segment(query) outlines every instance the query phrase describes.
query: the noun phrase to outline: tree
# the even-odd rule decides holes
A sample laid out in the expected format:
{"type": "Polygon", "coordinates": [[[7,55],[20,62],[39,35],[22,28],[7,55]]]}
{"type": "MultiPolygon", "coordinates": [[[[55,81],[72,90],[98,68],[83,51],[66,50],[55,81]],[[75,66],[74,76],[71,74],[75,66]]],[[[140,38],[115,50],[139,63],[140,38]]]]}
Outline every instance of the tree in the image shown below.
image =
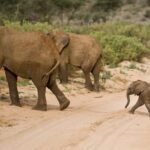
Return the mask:
{"type": "Polygon", "coordinates": [[[59,10],[60,19],[63,25],[64,19],[64,13],[68,13],[68,17],[69,15],[68,20],[69,22],[71,18],[72,19],[74,14],[78,8],[82,5],[85,0],[52,0],[53,4],[57,7],[57,10],[59,10]]]}
{"type": "Polygon", "coordinates": [[[122,1],[123,0],[96,0],[94,6],[93,5],[94,9],[101,9],[105,11],[113,10],[117,8],[121,5],[122,1]]]}

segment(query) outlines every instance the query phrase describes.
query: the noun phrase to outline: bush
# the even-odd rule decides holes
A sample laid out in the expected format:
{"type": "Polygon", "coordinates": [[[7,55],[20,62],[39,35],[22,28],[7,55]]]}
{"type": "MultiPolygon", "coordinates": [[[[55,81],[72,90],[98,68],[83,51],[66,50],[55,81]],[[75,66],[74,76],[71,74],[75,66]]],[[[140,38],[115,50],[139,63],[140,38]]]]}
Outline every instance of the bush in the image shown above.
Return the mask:
{"type": "Polygon", "coordinates": [[[118,0],[95,0],[95,2],[93,8],[94,9],[96,9],[101,10],[101,9],[105,11],[107,11],[118,8],[120,5],[121,7],[122,1],[118,0]]]}
{"type": "Polygon", "coordinates": [[[146,10],[146,11],[144,16],[148,18],[150,18],[150,9],[146,10]]]}
{"type": "Polygon", "coordinates": [[[150,54],[150,25],[138,24],[131,23],[117,22],[96,24],[81,26],[63,26],[61,27],[49,25],[48,23],[38,23],[32,24],[28,22],[25,22],[21,27],[19,22],[13,22],[5,21],[5,25],[9,27],[12,27],[19,30],[28,31],[36,31],[49,32],[53,30],[63,30],[67,32],[71,32],[81,34],[85,34],[93,36],[97,39],[98,43],[102,45],[103,49],[104,61],[106,64],[110,64],[113,66],[117,65],[120,62],[124,60],[130,60],[139,61],[141,57],[145,54],[150,54]]]}
{"type": "Polygon", "coordinates": [[[5,21],[5,25],[8,27],[11,27],[18,30],[25,31],[35,31],[48,32],[53,31],[51,30],[55,28],[53,27],[47,23],[48,22],[42,23],[38,22],[34,24],[27,22],[26,22],[22,25],[20,25],[20,22],[15,22],[5,21]]]}
{"type": "Polygon", "coordinates": [[[89,34],[94,36],[103,47],[104,55],[104,59],[106,64],[110,64],[114,66],[115,65],[120,62],[124,60],[130,60],[139,61],[141,57],[145,54],[150,53],[150,43],[149,45],[150,39],[150,25],[135,24],[131,23],[126,23],[118,22],[116,23],[110,23],[96,24],[91,26],[89,34]]]}
{"type": "Polygon", "coordinates": [[[114,65],[119,63],[120,62],[124,60],[130,60],[139,61],[142,56],[142,54],[146,53],[147,50],[145,46],[141,43],[140,42],[137,38],[133,37],[128,37],[121,35],[107,35],[109,36],[104,36],[102,40],[101,41],[102,46],[103,44],[104,52],[104,56],[106,64],[110,64],[114,65]]]}

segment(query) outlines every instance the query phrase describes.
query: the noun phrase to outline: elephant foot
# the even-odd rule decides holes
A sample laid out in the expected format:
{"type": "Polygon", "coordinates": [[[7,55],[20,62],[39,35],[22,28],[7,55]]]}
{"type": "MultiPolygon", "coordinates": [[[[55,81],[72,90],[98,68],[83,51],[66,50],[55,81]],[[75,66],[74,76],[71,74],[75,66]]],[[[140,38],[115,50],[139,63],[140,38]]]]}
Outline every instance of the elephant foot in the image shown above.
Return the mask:
{"type": "Polygon", "coordinates": [[[13,102],[9,105],[15,106],[13,105],[20,107],[21,107],[23,106],[19,103],[21,102],[14,102],[16,103],[13,102]]]}
{"type": "Polygon", "coordinates": [[[95,90],[94,89],[93,85],[85,85],[85,89],[86,88],[91,91],[95,90]]]}
{"type": "Polygon", "coordinates": [[[100,92],[100,89],[94,89],[95,92],[100,92]]]}
{"type": "Polygon", "coordinates": [[[129,112],[130,114],[134,114],[134,111],[130,110],[129,112]]]}
{"type": "Polygon", "coordinates": [[[38,104],[34,106],[33,109],[36,110],[47,111],[47,105],[45,104],[38,104]]]}
{"type": "Polygon", "coordinates": [[[100,87],[98,86],[94,86],[94,90],[95,92],[99,92],[100,91],[100,87]]]}
{"type": "Polygon", "coordinates": [[[65,109],[69,106],[70,102],[69,100],[66,100],[60,104],[60,110],[64,110],[65,109]]]}

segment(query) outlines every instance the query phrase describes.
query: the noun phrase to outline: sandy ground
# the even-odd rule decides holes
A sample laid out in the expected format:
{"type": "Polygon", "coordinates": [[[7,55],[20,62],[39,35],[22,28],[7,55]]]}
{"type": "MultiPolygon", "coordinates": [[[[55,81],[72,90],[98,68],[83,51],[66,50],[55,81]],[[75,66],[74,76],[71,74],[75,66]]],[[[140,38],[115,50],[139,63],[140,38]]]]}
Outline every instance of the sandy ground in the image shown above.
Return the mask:
{"type": "Polygon", "coordinates": [[[5,80],[0,87],[1,92],[0,107],[0,150],[73,150],[144,150],[150,150],[150,118],[145,107],[143,106],[137,110],[134,115],[129,114],[128,111],[132,105],[133,106],[137,99],[136,95],[131,97],[132,101],[130,105],[129,109],[123,109],[126,103],[125,90],[131,81],[138,79],[150,82],[150,60],[146,59],[143,59],[144,64],[129,62],[124,62],[120,64],[118,68],[113,69],[106,67],[107,72],[111,73],[110,77],[101,83],[106,89],[99,93],[89,92],[83,88],[83,79],[77,78],[71,79],[70,85],[58,85],[64,92],[66,96],[70,99],[71,103],[70,107],[64,111],[59,111],[59,106],[57,100],[51,92],[47,90],[48,111],[44,112],[33,110],[31,109],[36,103],[37,96],[35,87],[33,85],[23,86],[19,86],[21,102],[23,106],[21,108],[9,105],[10,101],[9,100],[8,89],[5,80]]]}

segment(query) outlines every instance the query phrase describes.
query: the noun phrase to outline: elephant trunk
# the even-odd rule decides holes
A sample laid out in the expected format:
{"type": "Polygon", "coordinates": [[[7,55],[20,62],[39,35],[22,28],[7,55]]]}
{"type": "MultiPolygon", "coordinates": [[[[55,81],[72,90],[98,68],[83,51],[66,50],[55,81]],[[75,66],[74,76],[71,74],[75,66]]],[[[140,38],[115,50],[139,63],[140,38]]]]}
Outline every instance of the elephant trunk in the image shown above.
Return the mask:
{"type": "Polygon", "coordinates": [[[126,94],[127,98],[127,102],[125,106],[125,108],[127,108],[130,102],[130,95],[127,91],[127,96],[126,94]]]}

